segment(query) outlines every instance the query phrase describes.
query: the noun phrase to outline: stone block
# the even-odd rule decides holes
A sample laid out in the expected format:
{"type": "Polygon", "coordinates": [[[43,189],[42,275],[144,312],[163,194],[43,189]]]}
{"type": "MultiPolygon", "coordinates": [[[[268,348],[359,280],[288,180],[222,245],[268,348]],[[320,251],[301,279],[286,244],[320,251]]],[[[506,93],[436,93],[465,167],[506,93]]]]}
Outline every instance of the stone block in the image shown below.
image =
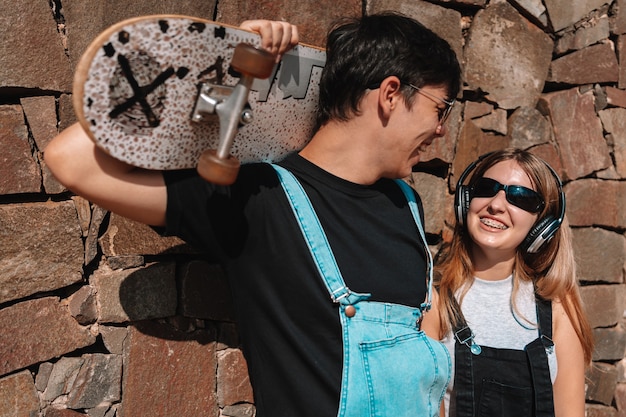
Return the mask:
{"type": "Polygon", "coordinates": [[[0,415],[4,417],[11,417],[34,416],[39,412],[39,402],[33,379],[29,371],[23,371],[0,379],[0,415]]]}
{"type": "Polygon", "coordinates": [[[81,288],[69,297],[69,303],[68,305],[70,313],[80,324],[87,325],[95,322],[98,317],[95,294],[92,287],[88,286],[82,286],[81,288]]]}
{"type": "Polygon", "coordinates": [[[121,397],[122,355],[88,354],[82,357],[84,360],[76,377],[73,382],[67,398],[67,404],[68,408],[79,410],[84,409],[94,408],[101,404],[109,404],[119,401],[121,397]]]}
{"type": "Polygon", "coordinates": [[[23,109],[29,129],[37,146],[37,149],[42,152],[54,136],[58,134],[57,125],[56,102],[55,96],[41,96],[37,97],[29,97],[21,98],[20,103],[23,109]]]}
{"type": "Polygon", "coordinates": [[[99,240],[104,256],[142,255],[153,255],[165,253],[193,253],[194,251],[180,239],[175,237],[161,237],[149,226],[136,222],[113,213],[111,213],[110,221],[107,230],[99,240]]]}
{"type": "Polygon", "coordinates": [[[80,326],[56,297],[45,297],[16,304],[0,310],[0,371],[1,375],[66,354],[80,348],[88,346],[95,342],[95,337],[90,333],[88,328],[80,326]]]}
{"type": "Polygon", "coordinates": [[[612,142],[613,154],[615,162],[615,168],[620,177],[626,178],[626,108],[610,108],[601,111],[598,113],[602,122],[604,129],[612,138],[612,142]]]}
{"type": "Polygon", "coordinates": [[[128,336],[128,328],[126,327],[108,326],[100,324],[98,327],[103,340],[104,345],[110,353],[118,354],[122,354],[124,351],[124,343],[128,336]]]}
{"type": "Polygon", "coordinates": [[[581,287],[580,291],[584,307],[592,328],[601,327],[609,327],[614,326],[621,321],[623,315],[624,309],[626,290],[626,286],[622,285],[590,285],[581,287]]]}
{"type": "Polygon", "coordinates": [[[253,393],[249,378],[247,364],[242,352],[238,349],[228,349],[217,352],[218,361],[217,376],[218,384],[217,388],[218,402],[220,408],[240,403],[253,403],[253,393]]]}
{"type": "Polygon", "coordinates": [[[608,83],[617,82],[619,78],[619,68],[615,51],[612,45],[608,43],[600,43],[577,51],[554,60],[550,66],[550,72],[546,80],[552,82],[564,84],[577,84],[608,83]]]}
{"type": "Polygon", "coordinates": [[[614,87],[608,86],[604,88],[607,98],[607,104],[623,108],[626,108],[626,91],[614,87]]]}
{"type": "Polygon", "coordinates": [[[624,355],[626,347],[626,333],[622,325],[608,328],[597,328],[593,330],[593,335],[595,342],[593,356],[593,361],[618,361],[624,358],[624,355]]]}
{"type": "Polygon", "coordinates": [[[278,2],[271,0],[257,0],[253,2],[245,0],[223,0],[218,2],[216,20],[233,25],[238,25],[243,21],[249,19],[259,19],[284,20],[297,25],[301,36],[301,41],[312,45],[325,46],[326,34],[327,30],[336,19],[345,16],[360,16],[362,12],[362,2],[355,0],[319,0],[314,2],[310,1],[288,1],[278,2]]]}
{"type": "Polygon", "coordinates": [[[626,227],[626,210],[622,210],[626,205],[626,183],[619,181],[594,179],[590,178],[571,182],[564,186],[567,203],[567,213],[571,226],[604,226],[610,229],[620,229],[626,227]]]}
{"type": "Polygon", "coordinates": [[[18,2],[0,2],[0,37],[3,41],[0,46],[0,56],[2,60],[0,67],[0,87],[18,87],[34,89],[45,91],[70,92],[72,83],[72,74],[61,36],[57,30],[58,26],[48,2],[26,1],[18,2]]]}
{"type": "Polygon", "coordinates": [[[507,121],[507,135],[510,140],[510,146],[521,148],[525,149],[534,146],[548,143],[552,137],[551,126],[548,121],[537,109],[529,107],[520,107],[514,111],[507,121]]]}
{"type": "Polygon", "coordinates": [[[23,112],[21,106],[15,105],[0,105],[0,144],[3,156],[0,166],[0,194],[11,194],[34,193],[41,192],[41,172],[34,158],[28,139],[28,129],[24,122],[23,112]]]}
{"type": "Polygon", "coordinates": [[[617,371],[615,366],[608,364],[598,362],[594,362],[587,374],[587,383],[586,400],[596,402],[610,407],[615,394],[615,388],[617,381],[617,371]]]}
{"type": "Polygon", "coordinates": [[[183,265],[180,271],[181,293],[180,297],[181,311],[184,316],[188,317],[220,321],[234,321],[234,313],[232,296],[229,284],[221,266],[201,261],[193,261],[183,265]]]}
{"type": "Polygon", "coordinates": [[[424,228],[427,234],[440,235],[444,226],[448,212],[445,208],[452,207],[454,202],[453,197],[449,194],[446,180],[427,173],[419,172],[414,172],[409,179],[409,183],[419,194],[424,204],[424,213],[425,223],[424,228]]]}
{"type": "Polygon", "coordinates": [[[106,268],[101,268],[94,272],[92,279],[92,284],[96,289],[98,304],[100,308],[99,323],[118,323],[173,316],[176,312],[177,302],[177,293],[175,277],[175,265],[171,263],[154,263],[146,266],[146,267],[112,271],[106,268]]]}
{"type": "Polygon", "coordinates": [[[470,89],[485,92],[487,100],[497,102],[500,108],[513,109],[524,106],[534,107],[542,91],[552,57],[553,43],[549,35],[531,23],[507,2],[489,3],[486,8],[476,13],[469,32],[469,36],[465,48],[465,62],[463,78],[470,89]]]}
{"type": "Polygon", "coordinates": [[[392,10],[402,13],[417,20],[436,34],[448,42],[456,54],[459,61],[462,66],[463,62],[462,15],[459,12],[450,8],[446,8],[426,1],[418,0],[382,0],[378,1],[369,1],[366,6],[367,14],[370,14],[392,10]]]}
{"type": "Polygon", "coordinates": [[[67,40],[69,52],[73,70],[84,51],[98,34],[113,24],[125,19],[144,15],[159,14],[175,14],[193,16],[208,19],[212,18],[216,5],[216,0],[199,1],[191,0],[181,0],[174,2],[155,0],[147,0],[139,2],[130,2],[123,0],[110,0],[103,2],[98,0],[64,1],[62,11],[67,27],[71,28],[68,32],[67,40]]]}
{"type": "Polygon", "coordinates": [[[586,404],[585,413],[585,417],[621,417],[615,408],[608,406],[596,404],[586,404]]]}
{"type": "Polygon", "coordinates": [[[79,372],[81,367],[84,362],[84,359],[80,357],[61,357],[54,365],[42,393],[42,399],[48,403],[52,403],[60,397],[68,394],[75,379],[79,372]]]}
{"type": "Polygon", "coordinates": [[[581,94],[576,88],[557,92],[544,94],[537,106],[543,114],[549,116],[551,120],[555,137],[562,158],[565,178],[572,180],[587,176],[593,172],[605,169],[611,165],[610,151],[604,137],[601,123],[595,109],[593,90],[581,94]]]}
{"type": "Polygon", "coordinates": [[[624,266],[626,263],[626,238],[621,234],[598,228],[586,227],[572,229],[572,239],[579,281],[613,283],[624,283],[624,266]]]}
{"type": "Polygon", "coordinates": [[[143,416],[160,417],[183,416],[218,416],[216,393],[216,382],[217,362],[215,348],[215,332],[201,330],[190,333],[179,332],[169,326],[151,321],[137,323],[130,328],[130,342],[125,359],[125,373],[122,392],[124,393],[122,404],[125,416],[143,416]]]}
{"type": "Polygon", "coordinates": [[[562,55],[573,50],[579,50],[608,38],[610,33],[609,24],[609,18],[606,14],[601,16],[595,16],[585,22],[586,24],[578,26],[574,32],[569,32],[564,35],[557,41],[557,45],[554,52],[558,55],[562,55]]]}
{"type": "Polygon", "coordinates": [[[570,0],[546,0],[544,1],[554,32],[558,31],[572,25],[585,17],[589,13],[605,4],[605,0],[582,0],[573,2],[570,0]]]}
{"type": "Polygon", "coordinates": [[[80,227],[76,215],[76,211],[71,201],[60,202],[9,204],[0,205],[0,303],[21,298],[35,293],[54,290],[81,281],[83,261],[83,246],[80,227]]]}

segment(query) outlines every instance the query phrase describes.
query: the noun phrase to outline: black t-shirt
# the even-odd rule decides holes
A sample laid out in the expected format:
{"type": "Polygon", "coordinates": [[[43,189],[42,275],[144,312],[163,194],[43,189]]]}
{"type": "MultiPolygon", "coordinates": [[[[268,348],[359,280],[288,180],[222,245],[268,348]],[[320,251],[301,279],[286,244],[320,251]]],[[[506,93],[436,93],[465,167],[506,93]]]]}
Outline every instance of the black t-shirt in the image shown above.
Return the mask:
{"type": "MultiPolygon", "coordinates": [[[[317,271],[288,201],[275,172],[269,164],[242,165],[237,182],[229,187],[216,186],[205,182],[192,171],[165,172],[168,197],[166,234],[178,236],[219,258],[230,279],[243,351],[248,363],[258,417],[335,417],[338,410],[342,368],[341,328],[338,311],[317,271]]],[[[424,248],[402,191],[392,180],[383,179],[370,186],[355,184],[334,176],[293,153],[280,164],[294,173],[305,189],[325,231],[345,282],[352,291],[372,294],[371,300],[418,306],[424,301],[426,292],[426,265],[424,248]]]]}

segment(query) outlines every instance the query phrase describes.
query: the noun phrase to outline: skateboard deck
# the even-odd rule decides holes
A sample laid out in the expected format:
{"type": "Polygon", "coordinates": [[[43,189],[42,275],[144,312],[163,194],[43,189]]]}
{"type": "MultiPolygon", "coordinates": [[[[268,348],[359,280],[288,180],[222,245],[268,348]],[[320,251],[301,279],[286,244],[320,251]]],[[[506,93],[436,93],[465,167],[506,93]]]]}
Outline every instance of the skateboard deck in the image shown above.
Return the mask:
{"type": "MultiPolygon", "coordinates": [[[[87,133],[98,146],[115,158],[140,168],[165,170],[195,168],[203,151],[217,148],[220,135],[220,120],[216,117],[191,116],[197,108],[199,95],[208,86],[234,86],[244,77],[230,65],[236,45],[243,43],[258,47],[261,41],[258,34],[223,24],[189,16],[155,15],[130,19],[117,23],[100,34],[90,45],[82,56],[75,73],[73,92],[74,107],[79,121],[87,133]]],[[[282,57],[281,62],[273,67],[267,79],[255,78],[247,94],[246,119],[254,119],[249,123],[237,122],[236,135],[229,152],[241,162],[277,161],[288,153],[302,148],[311,137],[314,126],[320,74],[325,62],[325,50],[300,43],[282,57]]]]}

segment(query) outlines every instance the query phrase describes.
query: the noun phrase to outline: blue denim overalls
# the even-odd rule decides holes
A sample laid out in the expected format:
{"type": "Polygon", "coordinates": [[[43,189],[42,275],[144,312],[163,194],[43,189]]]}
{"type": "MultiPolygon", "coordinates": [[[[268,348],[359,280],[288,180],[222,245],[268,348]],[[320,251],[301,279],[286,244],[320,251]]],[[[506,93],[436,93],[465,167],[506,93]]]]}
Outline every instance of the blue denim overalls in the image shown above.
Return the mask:
{"type": "Polygon", "coordinates": [[[406,196],[427,254],[429,267],[429,277],[426,300],[418,309],[397,304],[367,301],[371,294],[353,293],[346,287],[318,218],[305,192],[293,174],[281,167],[274,165],[319,272],[334,302],[338,303],[343,335],[343,370],[338,417],[426,417],[439,415],[440,404],[450,377],[451,361],[447,350],[442,343],[429,338],[419,329],[423,312],[430,308],[432,285],[432,260],[421,224],[413,190],[402,181],[397,181],[406,196]]]}
{"type": "Polygon", "coordinates": [[[546,351],[554,348],[552,340],[552,316],[551,303],[536,296],[536,301],[539,326],[539,337],[526,345],[524,350],[500,349],[475,345],[473,341],[473,335],[462,315],[456,317],[461,321],[455,332],[455,378],[454,383],[455,399],[451,404],[451,415],[458,417],[493,417],[497,416],[516,417],[553,417],[554,413],[552,384],[546,351]]]}

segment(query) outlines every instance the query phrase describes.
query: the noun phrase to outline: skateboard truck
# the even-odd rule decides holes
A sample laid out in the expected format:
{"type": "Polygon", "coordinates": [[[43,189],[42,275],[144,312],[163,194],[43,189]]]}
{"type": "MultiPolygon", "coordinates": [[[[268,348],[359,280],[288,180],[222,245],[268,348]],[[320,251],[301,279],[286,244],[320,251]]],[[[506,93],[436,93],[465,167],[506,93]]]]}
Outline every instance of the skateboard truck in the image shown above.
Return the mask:
{"type": "Polygon", "coordinates": [[[275,56],[266,51],[259,49],[247,44],[241,43],[236,46],[231,63],[232,68],[242,74],[240,80],[234,87],[213,85],[206,84],[201,86],[196,105],[191,117],[193,122],[201,122],[210,117],[217,115],[220,126],[219,141],[217,149],[213,149],[203,152],[199,159],[197,169],[201,177],[210,182],[220,185],[230,185],[235,181],[241,163],[230,152],[239,124],[252,122],[253,116],[252,109],[246,107],[249,92],[255,78],[266,79],[272,74],[275,62],[275,56]]]}

